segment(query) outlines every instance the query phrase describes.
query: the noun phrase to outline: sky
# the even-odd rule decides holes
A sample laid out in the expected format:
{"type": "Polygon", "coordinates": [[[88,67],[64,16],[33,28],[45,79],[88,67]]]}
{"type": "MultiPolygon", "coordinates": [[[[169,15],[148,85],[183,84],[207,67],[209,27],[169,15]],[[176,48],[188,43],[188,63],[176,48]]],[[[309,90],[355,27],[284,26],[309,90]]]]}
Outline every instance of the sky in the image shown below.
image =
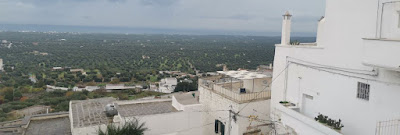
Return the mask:
{"type": "Polygon", "coordinates": [[[282,15],[286,11],[290,11],[293,15],[293,22],[292,31],[300,33],[315,33],[317,26],[317,20],[324,15],[325,7],[325,0],[0,0],[0,24],[32,24],[55,25],[90,26],[120,27],[139,28],[165,29],[194,30],[211,31],[226,31],[250,33],[281,32],[282,15]]]}

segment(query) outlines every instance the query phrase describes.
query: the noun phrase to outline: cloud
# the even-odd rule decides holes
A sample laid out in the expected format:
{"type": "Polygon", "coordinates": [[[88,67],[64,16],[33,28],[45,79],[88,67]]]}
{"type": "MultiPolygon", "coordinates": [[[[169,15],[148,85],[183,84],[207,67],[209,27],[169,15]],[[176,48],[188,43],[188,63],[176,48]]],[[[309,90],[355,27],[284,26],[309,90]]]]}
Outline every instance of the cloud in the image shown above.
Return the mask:
{"type": "Polygon", "coordinates": [[[293,15],[293,32],[315,32],[317,21],[320,17],[324,15],[325,0],[310,0],[304,1],[282,0],[6,0],[0,0],[0,23],[23,24],[41,24],[64,25],[114,26],[123,27],[155,28],[176,29],[198,29],[214,31],[222,30],[243,31],[252,31],[256,33],[263,32],[280,32],[283,13],[288,9],[293,15]]]}
{"type": "Polygon", "coordinates": [[[116,3],[123,3],[127,1],[125,0],[108,0],[109,2],[116,3]]]}
{"type": "Polygon", "coordinates": [[[178,0],[140,0],[140,2],[142,5],[149,6],[170,6],[178,2],[178,0]]]}
{"type": "Polygon", "coordinates": [[[214,19],[223,19],[238,20],[250,20],[255,18],[254,16],[242,14],[236,14],[238,15],[223,16],[202,16],[199,18],[214,19]]]}

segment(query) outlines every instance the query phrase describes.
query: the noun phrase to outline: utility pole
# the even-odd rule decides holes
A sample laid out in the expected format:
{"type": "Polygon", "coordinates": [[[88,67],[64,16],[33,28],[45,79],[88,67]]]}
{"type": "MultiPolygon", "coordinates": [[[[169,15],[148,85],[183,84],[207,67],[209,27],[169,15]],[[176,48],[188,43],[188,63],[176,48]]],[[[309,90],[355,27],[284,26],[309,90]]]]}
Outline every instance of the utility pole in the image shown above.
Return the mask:
{"type": "Polygon", "coordinates": [[[229,116],[228,127],[228,131],[227,135],[231,135],[231,127],[232,115],[233,111],[232,110],[232,105],[230,105],[229,116]]]}

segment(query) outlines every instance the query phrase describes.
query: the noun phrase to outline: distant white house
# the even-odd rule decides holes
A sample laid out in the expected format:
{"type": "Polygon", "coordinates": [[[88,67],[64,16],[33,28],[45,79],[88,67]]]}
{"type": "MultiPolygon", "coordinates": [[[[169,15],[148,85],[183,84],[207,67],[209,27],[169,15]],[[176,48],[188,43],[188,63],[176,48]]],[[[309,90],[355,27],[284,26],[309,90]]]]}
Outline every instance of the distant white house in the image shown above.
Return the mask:
{"type": "Polygon", "coordinates": [[[64,70],[64,68],[62,67],[54,67],[51,69],[55,71],[60,70],[64,70]]]}
{"type": "Polygon", "coordinates": [[[49,92],[49,91],[60,90],[68,91],[69,88],[62,87],[58,87],[49,85],[46,85],[47,89],[45,90],[49,92]]]}
{"type": "Polygon", "coordinates": [[[134,89],[137,87],[133,86],[125,86],[125,84],[107,84],[105,88],[107,91],[111,91],[122,90],[134,89]]]}
{"type": "Polygon", "coordinates": [[[152,91],[158,91],[158,87],[156,85],[152,84],[151,83],[149,90],[152,91]]]}
{"type": "Polygon", "coordinates": [[[90,91],[94,91],[100,89],[100,87],[98,86],[87,86],[86,85],[85,90],[90,91]]]}
{"type": "Polygon", "coordinates": [[[102,88],[98,86],[87,86],[83,88],[80,88],[75,86],[75,88],[74,86],[72,90],[75,91],[81,91],[86,90],[91,92],[92,91],[98,90],[102,88]]]}
{"type": "Polygon", "coordinates": [[[159,92],[166,93],[170,93],[174,92],[174,90],[177,85],[177,79],[175,78],[164,78],[163,80],[162,78],[159,86],[159,92]]]}
{"type": "Polygon", "coordinates": [[[193,83],[193,81],[189,79],[185,78],[184,80],[180,80],[180,82],[193,83]]]}
{"type": "Polygon", "coordinates": [[[79,72],[80,72],[84,75],[86,75],[86,71],[85,73],[84,69],[70,69],[70,72],[74,73],[79,72]]]}
{"type": "MultiPolygon", "coordinates": [[[[138,87],[134,86],[126,86],[123,84],[108,84],[104,87],[103,88],[109,92],[110,92],[122,90],[134,89],[138,87]]],[[[86,86],[85,88],[81,88],[75,87],[72,89],[75,91],[83,91],[81,90],[93,91],[102,89],[102,87],[98,86],[86,86]]]]}

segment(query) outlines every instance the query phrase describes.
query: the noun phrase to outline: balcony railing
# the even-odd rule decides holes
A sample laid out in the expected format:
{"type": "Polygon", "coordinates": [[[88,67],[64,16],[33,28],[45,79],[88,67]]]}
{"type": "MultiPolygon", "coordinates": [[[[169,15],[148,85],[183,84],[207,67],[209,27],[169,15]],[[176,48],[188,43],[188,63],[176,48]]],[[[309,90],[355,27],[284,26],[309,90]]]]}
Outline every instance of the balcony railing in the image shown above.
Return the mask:
{"type": "Polygon", "coordinates": [[[382,121],[378,122],[376,126],[376,131],[375,135],[400,135],[400,119],[393,119],[395,120],[382,121]]]}

